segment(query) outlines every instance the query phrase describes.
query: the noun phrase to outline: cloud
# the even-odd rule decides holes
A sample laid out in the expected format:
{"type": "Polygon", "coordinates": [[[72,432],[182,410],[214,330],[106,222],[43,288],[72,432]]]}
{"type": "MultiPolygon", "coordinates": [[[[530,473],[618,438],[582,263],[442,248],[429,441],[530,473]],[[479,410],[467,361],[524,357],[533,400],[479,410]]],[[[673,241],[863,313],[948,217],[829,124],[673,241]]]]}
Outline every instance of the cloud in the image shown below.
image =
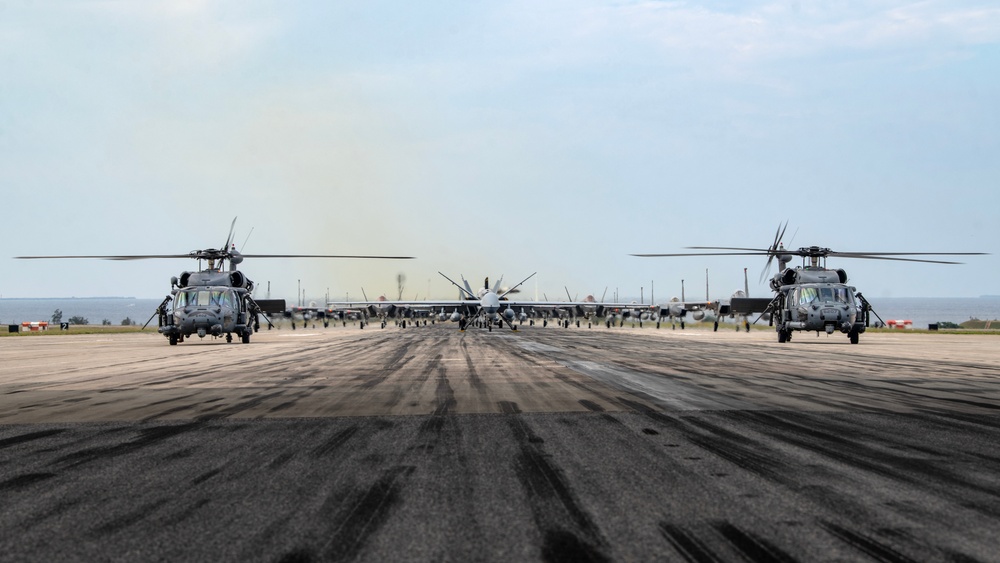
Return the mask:
{"type": "Polygon", "coordinates": [[[956,5],[952,2],[864,2],[802,3],[798,2],[736,3],[716,6],[706,3],[640,1],[611,3],[595,2],[582,9],[576,1],[555,9],[534,4],[523,6],[519,18],[526,21],[540,18],[542,22],[516,27],[541,36],[538,28],[544,26],[546,34],[564,41],[552,40],[551,45],[563,61],[614,59],[617,53],[631,53],[642,45],[654,49],[658,57],[684,64],[709,64],[716,70],[730,65],[766,63],[771,61],[825,56],[843,50],[868,51],[905,51],[918,46],[923,53],[931,42],[935,49],[963,48],[1000,41],[1000,9],[988,4],[981,6],[956,5]]]}
{"type": "Polygon", "coordinates": [[[118,34],[126,30],[143,39],[117,55],[129,58],[142,51],[144,56],[139,63],[156,65],[152,70],[163,73],[214,69],[238,59],[247,57],[278,36],[283,27],[279,10],[260,10],[268,4],[201,0],[131,2],[115,0],[103,0],[75,5],[76,10],[114,28],[118,34]]]}

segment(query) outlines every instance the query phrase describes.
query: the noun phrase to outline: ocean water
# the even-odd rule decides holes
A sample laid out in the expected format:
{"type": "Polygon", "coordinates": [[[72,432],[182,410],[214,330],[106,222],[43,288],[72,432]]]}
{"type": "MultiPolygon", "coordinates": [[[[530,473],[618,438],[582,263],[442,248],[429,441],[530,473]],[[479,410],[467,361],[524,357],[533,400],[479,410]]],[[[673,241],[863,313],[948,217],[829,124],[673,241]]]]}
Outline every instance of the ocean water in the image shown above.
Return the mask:
{"type": "Polygon", "coordinates": [[[911,320],[914,328],[926,329],[930,323],[951,322],[958,324],[971,319],[988,320],[1000,320],[1000,295],[974,298],[868,298],[874,310],[884,321],[895,320],[911,320]]]}
{"type": "MultiPolygon", "coordinates": [[[[62,299],[0,299],[0,324],[19,324],[25,321],[50,321],[55,308],[62,310],[64,322],[74,315],[84,317],[92,324],[100,325],[104,319],[118,326],[126,317],[140,324],[145,323],[154,313],[161,299],[111,298],[67,298],[62,299]]],[[[914,328],[925,328],[932,323],[947,322],[960,323],[973,318],[984,320],[1000,319],[1000,296],[974,298],[875,298],[870,300],[876,313],[884,320],[911,320],[914,328]]]]}

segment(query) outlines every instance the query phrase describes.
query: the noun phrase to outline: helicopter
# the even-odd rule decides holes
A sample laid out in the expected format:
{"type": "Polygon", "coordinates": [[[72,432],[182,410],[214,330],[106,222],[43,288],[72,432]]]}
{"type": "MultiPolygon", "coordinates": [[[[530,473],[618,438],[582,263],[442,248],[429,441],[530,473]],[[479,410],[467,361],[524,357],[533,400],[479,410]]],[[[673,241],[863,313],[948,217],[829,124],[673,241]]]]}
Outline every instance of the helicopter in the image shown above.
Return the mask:
{"type": "Polygon", "coordinates": [[[186,254],[97,256],[18,256],[17,259],[73,259],[80,258],[118,260],[133,260],[163,258],[192,258],[198,261],[198,271],[184,271],[178,276],[171,277],[171,290],[146,323],[143,329],[151,322],[153,317],[158,317],[158,332],[166,337],[171,345],[175,345],[194,335],[203,338],[207,336],[220,337],[224,336],[227,342],[232,342],[234,333],[245,344],[249,344],[252,333],[260,330],[260,316],[270,325],[267,314],[282,313],[285,309],[284,299],[256,300],[252,297],[255,283],[236,267],[246,258],[347,258],[370,259],[413,259],[407,256],[312,255],[290,254],[241,254],[232,241],[235,217],[224,246],[192,251],[186,254]]]}
{"type": "Polygon", "coordinates": [[[957,262],[916,258],[905,258],[901,256],[965,256],[986,254],[977,252],[942,253],[934,252],[842,252],[816,246],[786,249],[781,242],[788,222],[778,227],[774,240],[768,248],[700,247],[686,247],[693,250],[713,250],[726,252],[664,254],[632,254],[639,257],[660,257],[725,255],[768,256],[767,262],[760,281],[767,277],[774,259],[778,259],[780,271],[770,279],[769,285],[774,293],[774,298],[733,297],[730,301],[730,311],[735,314],[761,313],[759,317],[768,316],[768,323],[776,328],[778,343],[789,342],[796,331],[813,331],[830,335],[838,331],[847,335],[851,344],[858,344],[862,333],[870,326],[870,317],[873,313],[880,320],[869,302],[854,286],[848,285],[848,275],[844,269],[831,269],[827,267],[827,258],[831,256],[844,258],[889,260],[943,264],[961,264],[957,262]],[[793,268],[788,266],[795,256],[802,257],[802,265],[793,268]]]}

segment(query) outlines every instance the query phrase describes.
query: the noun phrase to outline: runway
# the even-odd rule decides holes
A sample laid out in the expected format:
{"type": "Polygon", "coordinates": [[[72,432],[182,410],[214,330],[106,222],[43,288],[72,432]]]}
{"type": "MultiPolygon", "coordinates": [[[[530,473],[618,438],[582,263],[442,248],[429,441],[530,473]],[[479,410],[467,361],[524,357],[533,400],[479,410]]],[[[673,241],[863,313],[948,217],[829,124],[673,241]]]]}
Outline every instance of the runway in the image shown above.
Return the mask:
{"type": "Polygon", "coordinates": [[[919,561],[996,561],[1000,540],[1000,338],[974,335],[867,333],[854,346],[843,336],[797,334],[792,343],[778,344],[773,332],[531,327],[518,331],[457,330],[451,324],[403,329],[342,328],[259,331],[249,345],[197,338],[173,347],[155,334],[0,337],[0,558],[7,560],[434,560],[919,561]]]}

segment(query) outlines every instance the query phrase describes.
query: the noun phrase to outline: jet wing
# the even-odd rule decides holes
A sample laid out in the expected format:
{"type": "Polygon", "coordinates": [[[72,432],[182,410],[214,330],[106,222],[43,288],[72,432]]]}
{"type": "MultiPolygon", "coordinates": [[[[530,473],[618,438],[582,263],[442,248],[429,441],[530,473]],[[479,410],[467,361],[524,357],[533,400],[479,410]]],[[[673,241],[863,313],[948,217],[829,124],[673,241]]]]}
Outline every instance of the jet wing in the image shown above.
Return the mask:
{"type": "Polygon", "coordinates": [[[286,308],[285,299],[260,299],[255,301],[265,315],[283,314],[286,308]]]}
{"type": "Polygon", "coordinates": [[[735,297],[730,300],[730,306],[732,314],[742,315],[756,313],[763,313],[772,301],[772,298],[737,298],[735,297]]]}

